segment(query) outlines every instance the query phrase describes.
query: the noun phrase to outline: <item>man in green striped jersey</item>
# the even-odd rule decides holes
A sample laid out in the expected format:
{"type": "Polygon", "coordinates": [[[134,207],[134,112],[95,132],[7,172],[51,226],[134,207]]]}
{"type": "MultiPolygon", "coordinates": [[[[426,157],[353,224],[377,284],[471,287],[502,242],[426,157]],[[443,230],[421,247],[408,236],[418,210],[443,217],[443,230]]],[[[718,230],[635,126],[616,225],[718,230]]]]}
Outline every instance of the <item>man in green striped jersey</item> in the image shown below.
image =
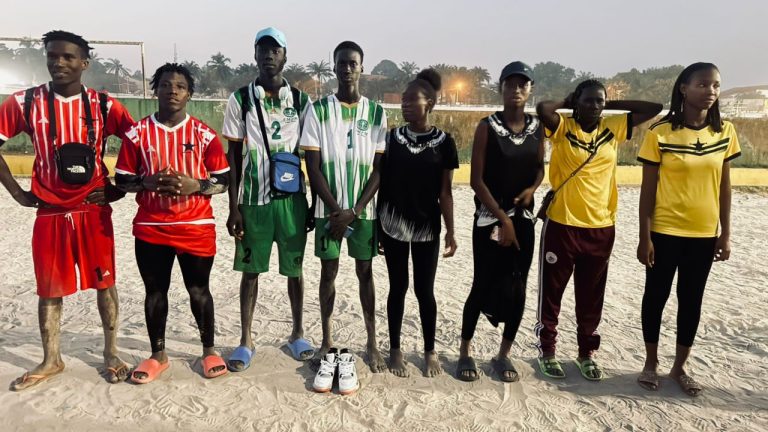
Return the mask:
{"type": "Polygon", "coordinates": [[[302,135],[301,146],[305,151],[307,168],[312,188],[319,198],[316,209],[315,253],[321,260],[320,300],[323,340],[319,353],[321,357],[332,347],[331,320],[335,297],[335,281],[342,237],[346,237],[349,256],[355,258],[361,300],[367,334],[367,350],[369,365],[374,372],[385,371],[386,365],[377,347],[375,336],[375,296],[371,265],[377,249],[375,204],[373,198],[379,186],[379,161],[385,148],[386,116],[383,107],[359,94],[359,79],[362,72],[363,51],[356,43],[347,41],[340,44],[334,51],[334,69],[338,82],[337,93],[316,101],[307,116],[305,129],[302,135]]]}
{"type": "Polygon", "coordinates": [[[271,27],[258,32],[255,42],[255,58],[259,71],[259,77],[247,86],[233,93],[228,100],[222,133],[229,142],[228,157],[231,168],[229,192],[230,213],[227,223],[228,231],[236,240],[235,270],[243,272],[240,287],[240,296],[242,335],[240,345],[229,359],[228,366],[233,372],[248,369],[254,348],[251,332],[252,319],[258,292],[258,275],[268,271],[272,242],[278,243],[279,273],[288,277],[288,290],[294,327],[287,343],[296,360],[307,360],[313,356],[314,350],[303,337],[303,293],[302,266],[306,240],[307,201],[303,193],[278,196],[270,189],[270,154],[277,152],[296,152],[306,114],[312,104],[307,94],[292,88],[281,75],[287,59],[285,34],[271,27]],[[263,129],[256,109],[258,105],[264,122],[263,129]]]}

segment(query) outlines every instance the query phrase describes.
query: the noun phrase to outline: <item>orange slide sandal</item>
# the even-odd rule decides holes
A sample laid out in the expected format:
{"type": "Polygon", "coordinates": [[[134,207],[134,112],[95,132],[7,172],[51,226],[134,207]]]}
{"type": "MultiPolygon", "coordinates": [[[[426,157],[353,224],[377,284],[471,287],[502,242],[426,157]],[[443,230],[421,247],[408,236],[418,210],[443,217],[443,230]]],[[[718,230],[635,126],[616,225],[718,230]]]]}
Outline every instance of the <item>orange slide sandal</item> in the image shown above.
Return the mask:
{"type": "Polygon", "coordinates": [[[141,384],[146,384],[151,382],[158,378],[169,367],[170,361],[163,363],[161,363],[154,359],[150,358],[142,361],[140,364],[131,374],[131,379],[134,383],[141,384]],[[144,378],[139,378],[136,376],[136,372],[145,374],[144,378]]]}

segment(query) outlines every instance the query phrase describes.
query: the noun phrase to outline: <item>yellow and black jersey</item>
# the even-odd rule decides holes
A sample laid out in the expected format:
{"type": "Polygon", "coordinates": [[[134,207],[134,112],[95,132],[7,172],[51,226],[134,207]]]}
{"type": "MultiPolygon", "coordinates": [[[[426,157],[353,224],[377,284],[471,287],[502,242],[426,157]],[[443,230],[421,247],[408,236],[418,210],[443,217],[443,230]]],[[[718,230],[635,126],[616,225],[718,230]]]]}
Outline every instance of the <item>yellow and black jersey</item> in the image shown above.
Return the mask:
{"type": "Polygon", "coordinates": [[[641,162],[659,166],[659,175],[654,212],[652,218],[651,230],[659,233],[684,237],[713,237],[717,235],[719,216],[719,205],[720,187],[723,164],[739,156],[741,152],[737,136],[732,123],[724,121],[721,132],[717,132],[708,126],[698,129],[687,127],[674,130],[670,121],[663,120],[651,126],[640,149],[637,159],[641,162]]]}
{"type": "Polygon", "coordinates": [[[552,152],[549,170],[550,184],[558,188],[593,152],[597,152],[594,158],[578,172],[574,178],[567,182],[556,195],[547,212],[549,218],[561,224],[589,228],[600,228],[615,225],[618,195],[615,177],[618,145],[631,137],[632,126],[630,114],[615,115],[601,118],[597,127],[591,132],[585,132],[573,117],[560,114],[560,123],[558,129],[551,134],[552,152]]]}

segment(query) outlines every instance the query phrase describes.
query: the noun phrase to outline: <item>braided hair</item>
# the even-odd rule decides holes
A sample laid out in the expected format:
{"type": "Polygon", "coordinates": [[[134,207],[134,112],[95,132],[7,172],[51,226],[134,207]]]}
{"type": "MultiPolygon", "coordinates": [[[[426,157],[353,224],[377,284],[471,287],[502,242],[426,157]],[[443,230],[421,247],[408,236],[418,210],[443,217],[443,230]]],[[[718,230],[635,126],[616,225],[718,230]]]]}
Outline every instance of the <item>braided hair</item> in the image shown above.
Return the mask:
{"type": "MultiPolygon", "coordinates": [[[[686,67],[679,75],[673,87],[669,112],[661,121],[669,120],[673,130],[684,128],[684,118],[683,114],[684,96],[680,88],[682,84],[689,84],[693,75],[697,72],[704,70],[714,70],[720,72],[715,63],[697,62],[686,67]]],[[[711,128],[716,132],[722,132],[722,122],[719,107],[719,97],[708,110],[706,117],[706,121],[711,128]]]]}
{"type": "Polygon", "coordinates": [[[607,95],[606,89],[604,85],[601,81],[594,79],[588,79],[579,83],[573,93],[571,102],[573,114],[573,117],[578,120],[579,117],[577,109],[577,102],[580,97],[585,90],[591,88],[596,88],[601,90],[607,95]]]}

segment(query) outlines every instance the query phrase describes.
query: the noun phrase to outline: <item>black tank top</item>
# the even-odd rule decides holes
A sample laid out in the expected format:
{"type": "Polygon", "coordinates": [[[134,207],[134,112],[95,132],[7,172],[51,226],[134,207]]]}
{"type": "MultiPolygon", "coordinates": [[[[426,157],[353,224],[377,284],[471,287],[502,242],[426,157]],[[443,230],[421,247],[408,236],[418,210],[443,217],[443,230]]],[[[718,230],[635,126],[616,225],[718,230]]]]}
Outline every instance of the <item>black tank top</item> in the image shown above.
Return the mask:
{"type": "MultiPolygon", "coordinates": [[[[483,180],[494,198],[506,213],[514,207],[514,199],[525,189],[531,187],[534,183],[540,166],[539,159],[539,146],[542,138],[541,125],[537,117],[525,114],[525,126],[522,132],[518,133],[513,132],[506,125],[501,111],[483,119],[488,125],[488,132],[483,180]]],[[[479,216],[486,211],[476,196],[475,199],[476,208],[479,216]]],[[[526,209],[532,211],[534,205],[533,200],[526,209]]]]}

